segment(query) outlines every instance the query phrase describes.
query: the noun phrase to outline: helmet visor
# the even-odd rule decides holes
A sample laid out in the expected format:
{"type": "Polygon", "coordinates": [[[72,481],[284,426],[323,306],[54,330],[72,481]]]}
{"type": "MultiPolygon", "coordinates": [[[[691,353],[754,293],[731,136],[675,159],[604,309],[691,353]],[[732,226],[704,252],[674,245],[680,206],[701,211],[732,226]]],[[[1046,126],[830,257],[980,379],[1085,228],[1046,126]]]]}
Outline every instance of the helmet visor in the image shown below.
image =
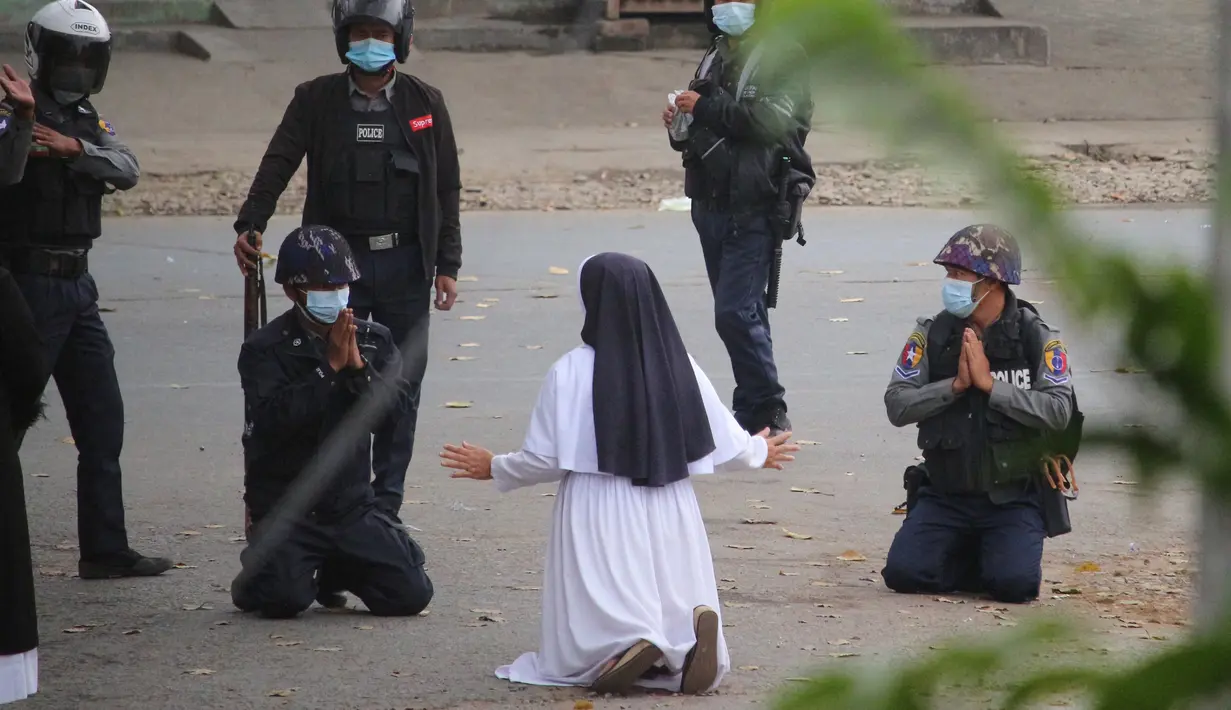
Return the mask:
{"type": "Polygon", "coordinates": [[[406,5],[406,0],[336,0],[334,7],[334,13],[333,20],[335,28],[359,22],[380,22],[396,29],[400,26],[404,16],[406,5]]]}
{"type": "Polygon", "coordinates": [[[110,43],[57,33],[45,32],[39,41],[38,51],[41,63],[40,74],[45,73],[48,88],[69,93],[91,94],[100,90],[108,68],[111,55],[110,43]]]}

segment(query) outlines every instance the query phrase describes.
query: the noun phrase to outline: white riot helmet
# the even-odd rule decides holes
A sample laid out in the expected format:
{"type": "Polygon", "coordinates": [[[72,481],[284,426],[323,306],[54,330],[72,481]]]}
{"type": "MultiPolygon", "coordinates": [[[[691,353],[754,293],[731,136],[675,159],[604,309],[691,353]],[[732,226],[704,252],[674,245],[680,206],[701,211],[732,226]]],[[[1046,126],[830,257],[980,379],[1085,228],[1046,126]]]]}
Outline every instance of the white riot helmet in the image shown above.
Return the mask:
{"type": "Polygon", "coordinates": [[[90,4],[81,0],[55,0],[39,10],[28,24],[25,41],[25,54],[29,75],[33,83],[45,92],[66,103],[100,92],[104,84],[110,63],[112,38],[108,24],[100,12],[90,4]]]}

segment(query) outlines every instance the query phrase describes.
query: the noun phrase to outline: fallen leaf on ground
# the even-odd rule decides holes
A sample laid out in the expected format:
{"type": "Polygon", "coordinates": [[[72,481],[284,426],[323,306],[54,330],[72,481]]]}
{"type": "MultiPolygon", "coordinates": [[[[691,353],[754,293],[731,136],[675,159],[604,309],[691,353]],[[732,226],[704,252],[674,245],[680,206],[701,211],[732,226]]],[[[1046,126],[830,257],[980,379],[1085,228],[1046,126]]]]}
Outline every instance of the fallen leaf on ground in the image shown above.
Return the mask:
{"type": "Polygon", "coordinates": [[[231,622],[227,621],[218,621],[213,623],[214,626],[226,626],[230,625],[231,622]]]}
{"type": "Polygon", "coordinates": [[[907,266],[918,267],[928,266],[931,265],[929,262],[910,262],[906,264],[907,266]]]}
{"type": "Polygon", "coordinates": [[[1114,480],[1113,484],[1119,485],[1132,486],[1137,485],[1137,481],[1114,480]]]}
{"type": "Polygon", "coordinates": [[[793,572],[788,572],[780,570],[778,574],[780,575],[778,576],[799,576],[799,573],[793,572]]]}
{"type": "Polygon", "coordinates": [[[89,631],[90,627],[86,626],[82,626],[74,626],[63,630],[64,633],[73,634],[83,633],[89,631]]]}
{"type": "Polygon", "coordinates": [[[207,529],[220,529],[224,527],[226,527],[225,526],[217,524],[210,524],[203,526],[207,529]]]}
{"type": "Polygon", "coordinates": [[[453,356],[448,359],[451,361],[458,361],[462,362],[475,360],[476,358],[472,356],[453,356]]]}
{"type": "Polygon", "coordinates": [[[541,591],[541,587],[535,586],[512,586],[508,588],[515,591],[541,591]]]}
{"type": "Polygon", "coordinates": [[[870,354],[866,351],[848,351],[847,354],[850,355],[867,355],[870,354]]]}
{"type": "Polygon", "coordinates": [[[60,440],[63,444],[75,445],[75,439],[71,436],[67,436],[60,440]]]}
{"type": "Polygon", "coordinates": [[[750,518],[745,518],[742,522],[743,524],[754,525],[772,525],[777,524],[776,521],[759,520],[750,518]]]}
{"type": "Polygon", "coordinates": [[[1084,562],[1076,567],[1076,572],[1097,572],[1101,571],[1101,567],[1097,563],[1091,562],[1084,562]]]}
{"type": "Polygon", "coordinates": [[[196,676],[207,676],[215,674],[214,670],[201,668],[203,669],[193,669],[184,671],[184,674],[196,676]]]}
{"type": "Polygon", "coordinates": [[[817,614],[818,618],[833,619],[842,619],[841,615],[835,614],[829,613],[831,614],[824,614],[818,615],[817,614]]]}
{"type": "Polygon", "coordinates": [[[444,406],[446,408],[456,409],[469,408],[472,406],[472,402],[455,401],[451,402],[446,402],[444,406]]]}
{"type": "Polygon", "coordinates": [[[181,608],[186,611],[209,610],[213,610],[213,605],[208,603],[190,604],[183,604],[181,608]]]}
{"type": "Polygon", "coordinates": [[[552,293],[534,293],[531,298],[540,299],[553,299],[558,297],[558,294],[552,293]]]}
{"type": "Polygon", "coordinates": [[[468,315],[464,316],[460,316],[460,320],[469,321],[477,321],[485,319],[485,316],[475,315],[468,315]]]}
{"type": "Polygon", "coordinates": [[[540,497],[556,497],[556,493],[542,493],[544,494],[540,494],[540,497]]]}
{"type": "Polygon", "coordinates": [[[1078,595],[1082,594],[1082,590],[1075,588],[1057,588],[1052,588],[1052,593],[1060,595],[1078,595]]]}
{"type": "Polygon", "coordinates": [[[480,621],[496,623],[504,623],[507,621],[502,617],[495,615],[483,614],[478,617],[479,622],[480,621]]]}
{"type": "Polygon", "coordinates": [[[487,308],[491,307],[492,304],[488,303],[478,303],[477,302],[476,307],[481,308],[487,308]]]}
{"type": "Polygon", "coordinates": [[[849,322],[849,318],[830,318],[829,321],[831,322],[838,323],[842,323],[849,322]]]}
{"type": "Polygon", "coordinates": [[[62,551],[72,551],[78,549],[78,545],[71,543],[60,543],[53,546],[55,550],[62,551]]]}
{"type": "Polygon", "coordinates": [[[565,275],[569,274],[569,270],[561,267],[551,266],[548,270],[549,273],[553,275],[565,275]]]}
{"type": "Polygon", "coordinates": [[[234,543],[242,543],[246,542],[246,536],[237,536],[229,538],[229,542],[234,543]]]}
{"type": "Polygon", "coordinates": [[[823,581],[814,581],[810,583],[811,586],[826,587],[835,587],[836,585],[835,583],[823,581]]]}
{"type": "Polygon", "coordinates": [[[748,506],[753,509],[763,510],[767,510],[771,509],[771,506],[762,504],[753,505],[748,506]]]}
{"type": "Polygon", "coordinates": [[[268,697],[291,697],[295,691],[295,689],[279,689],[273,690],[268,693],[268,697]]]}
{"type": "Polygon", "coordinates": [[[577,699],[574,703],[574,710],[593,710],[594,706],[592,702],[588,700],[582,699],[577,699]]]}
{"type": "Polygon", "coordinates": [[[54,577],[59,577],[66,576],[66,572],[62,570],[51,568],[39,568],[39,572],[41,576],[54,577]]]}
{"type": "Polygon", "coordinates": [[[32,477],[41,478],[49,478],[50,476],[49,474],[39,473],[35,473],[37,474],[32,474],[32,477]]]}
{"type": "Polygon", "coordinates": [[[846,298],[840,299],[840,303],[855,303],[862,302],[866,299],[860,297],[858,298],[846,298]]]}
{"type": "Polygon", "coordinates": [[[860,655],[859,653],[851,652],[837,652],[835,653],[830,653],[829,656],[835,658],[843,658],[856,657],[860,655]]]}
{"type": "Polygon", "coordinates": [[[754,546],[742,545],[729,544],[725,546],[730,549],[743,550],[754,550],[755,548],[754,546]]]}
{"type": "Polygon", "coordinates": [[[143,630],[139,629],[133,629],[122,632],[122,635],[128,636],[141,634],[143,630]]]}
{"type": "Polygon", "coordinates": [[[827,644],[835,646],[841,646],[850,645],[850,641],[846,639],[840,639],[833,641],[828,641],[827,644]]]}
{"type": "Polygon", "coordinates": [[[543,346],[541,345],[528,345],[523,347],[527,348],[525,349],[532,350],[539,350],[543,348],[543,346]]]}
{"type": "Polygon", "coordinates": [[[793,532],[785,528],[782,528],[785,537],[792,539],[799,540],[810,540],[814,538],[810,535],[806,535],[793,532]]]}
{"type": "Polygon", "coordinates": [[[421,617],[426,616],[430,614],[430,610],[426,610],[421,611],[417,616],[421,617]]]}
{"type": "Polygon", "coordinates": [[[186,530],[178,533],[179,535],[186,536],[198,536],[202,534],[199,531],[191,530],[186,530]]]}
{"type": "Polygon", "coordinates": [[[473,613],[483,615],[499,615],[501,611],[497,609],[471,609],[470,611],[473,613]]]}
{"type": "Polygon", "coordinates": [[[967,603],[963,600],[954,600],[943,597],[936,597],[934,601],[951,604],[964,604],[967,603]]]}
{"type": "Polygon", "coordinates": [[[276,642],[276,647],[293,647],[301,645],[303,643],[300,641],[280,641],[276,642]]]}
{"type": "Polygon", "coordinates": [[[927,647],[931,650],[948,650],[948,646],[938,644],[936,645],[930,645],[927,647]]]}
{"type": "Polygon", "coordinates": [[[801,446],[817,446],[821,444],[817,441],[807,440],[796,440],[795,443],[801,446]]]}
{"type": "Polygon", "coordinates": [[[342,647],[317,647],[312,650],[318,652],[338,652],[342,651],[342,647]]]}
{"type": "Polygon", "coordinates": [[[480,347],[479,343],[470,342],[464,343],[459,344],[459,347],[467,348],[471,348],[480,347]]]}
{"type": "Polygon", "coordinates": [[[751,665],[744,666],[739,666],[737,670],[746,671],[755,671],[759,670],[759,666],[751,665]]]}
{"type": "Polygon", "coordinates": [[[848,550],[837,556],[837,559],[849,562],[856,562],[867,561],[866,557],[857,551],[853,550],[848,550]]]}
{"type": "Polygon", "coordinates": [[[483,302],[490,303],[497,303],[501,300],[500,299],[495,297],[488,297],[483,299],[482,298],[483,302]]]}

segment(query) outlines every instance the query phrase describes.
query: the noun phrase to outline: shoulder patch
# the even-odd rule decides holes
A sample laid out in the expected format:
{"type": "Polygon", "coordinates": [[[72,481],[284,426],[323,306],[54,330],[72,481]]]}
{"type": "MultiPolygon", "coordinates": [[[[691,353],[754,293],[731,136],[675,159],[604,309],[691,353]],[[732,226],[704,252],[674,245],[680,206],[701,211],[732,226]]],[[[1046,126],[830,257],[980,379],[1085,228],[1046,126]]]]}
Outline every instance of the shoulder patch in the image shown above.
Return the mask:
{"type": "Polygon", "coordinates": [[[100,117],[99,120],[99,127],[110,136],[115,136],[116,134],[112,124],[100,117]]]}
{"type": "Polygon", "coordinates": [[[894,372],[903,379],[912,379],[920,374],[918,366],[922,359],[926,348],[926,339],[921,332],[915,331],[909,337],[900,355],[894,372]]]}
{"type": "Polygon", "coordinates": [[[1064,384],[1071,379],[1067,350],[1061,341],[1056,338],[1047,342],[1043,349],[1044,377],[1053,384],[1064,384]]]}
{"type": "Polygon", "coordinates": [[[0,117],[5,117],[13,115],[14,111],[9,105],[3,102],[0,102],[0,117]]]}
{"type": "Polygon", "coordinates": [[[12,120],[10,116],[0,113],[0,135],[6,133],[11,124],[12,120]]]}

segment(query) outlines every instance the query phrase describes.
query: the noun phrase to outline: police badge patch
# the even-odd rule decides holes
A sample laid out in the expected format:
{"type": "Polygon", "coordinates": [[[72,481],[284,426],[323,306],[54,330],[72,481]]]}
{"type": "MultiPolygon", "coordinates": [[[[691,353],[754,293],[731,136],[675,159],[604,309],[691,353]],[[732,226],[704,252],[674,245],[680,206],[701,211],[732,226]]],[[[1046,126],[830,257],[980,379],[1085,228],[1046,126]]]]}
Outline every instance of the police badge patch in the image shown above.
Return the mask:
{"type": "Polygon", "coordinates": [[[895,373],[903,379],[912,379],[920,374],[918,367],[925,352],[926,344],[924,337],[919,332],[913,332],[909,338],[899,358],[899,362],[895,368],[895,373]]]}
{"type": "Polygon", "coordinates": [[[1047,342],[1043,350],[1044,377],[1050,382],[1057,385],[1064,384],[1070,380],[1069,365],[1066,349],[1059,339],[1047,342]]]}
{"type": "Polygon", "coordinates": [[[110,136],[115,136],[116,134],[114,129],[111,123],[99,117],[99,127],[110,136]]]}

